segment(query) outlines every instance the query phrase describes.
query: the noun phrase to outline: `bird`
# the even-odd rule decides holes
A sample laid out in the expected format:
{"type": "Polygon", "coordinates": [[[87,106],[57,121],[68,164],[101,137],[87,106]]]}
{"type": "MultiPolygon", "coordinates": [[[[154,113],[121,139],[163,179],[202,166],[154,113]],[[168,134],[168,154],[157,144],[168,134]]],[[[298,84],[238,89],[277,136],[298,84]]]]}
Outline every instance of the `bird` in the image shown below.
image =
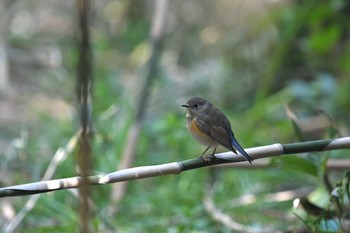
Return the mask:
{"type": "Polygon", "coordinates": [[[203,145],[208,146],[202,154],[201,157],[202,159],[204,155],[210,148],[214,148],[213,152],[211,155],[215,157],[215,152],[218,146],[220,145],[233,152],[237,155],[237,151],[251,164],[253,160],[238,142],[234,135],[232,131],[230,122],[224,113],[223,113],[209,101],[201,97],[193,97],[188,100],[186,104],[181,104],[182,107],[186,108],[186,125],[189,132],[196,141],[203,145]]]}

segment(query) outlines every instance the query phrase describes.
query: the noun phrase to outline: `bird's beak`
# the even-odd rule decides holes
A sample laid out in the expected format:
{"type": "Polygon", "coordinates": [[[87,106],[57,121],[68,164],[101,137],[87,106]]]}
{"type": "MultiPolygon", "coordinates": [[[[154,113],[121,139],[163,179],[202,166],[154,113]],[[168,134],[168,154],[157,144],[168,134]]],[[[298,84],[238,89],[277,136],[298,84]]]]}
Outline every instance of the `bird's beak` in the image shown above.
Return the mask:
{"type": "Polygon", "coordinates": [[[189,105],[184,104],[180,106],[183,106],[181,107],[189,108],[189,105]]]}

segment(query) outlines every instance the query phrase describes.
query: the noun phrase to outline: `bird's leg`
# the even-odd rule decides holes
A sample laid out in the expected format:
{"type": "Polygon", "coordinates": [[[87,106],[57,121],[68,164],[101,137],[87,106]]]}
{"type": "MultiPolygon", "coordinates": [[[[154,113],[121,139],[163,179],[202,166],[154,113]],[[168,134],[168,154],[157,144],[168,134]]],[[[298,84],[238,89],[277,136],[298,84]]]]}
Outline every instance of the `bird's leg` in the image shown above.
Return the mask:
{"type": "Polygon", "coordinates": [[[215,157],[215,153],[217,148],[216,146],[213,151],[212,156],[215,157]]]}
{"type": "Polygon", "coordinates": [[[215,155],[216,147],[214,149],[212,154],[205,155],[205,154],[208,150],[210,147],[208,147],[202,154],[200,157],[202,159],[206,162],[211,162],[211,161],[216,159],[215,155]]]}
{"type": "Polygon", "coordinates": [[[207,152],[210,147],[207,147],[203,153],[202,153],[201,157],[207,152]]]}

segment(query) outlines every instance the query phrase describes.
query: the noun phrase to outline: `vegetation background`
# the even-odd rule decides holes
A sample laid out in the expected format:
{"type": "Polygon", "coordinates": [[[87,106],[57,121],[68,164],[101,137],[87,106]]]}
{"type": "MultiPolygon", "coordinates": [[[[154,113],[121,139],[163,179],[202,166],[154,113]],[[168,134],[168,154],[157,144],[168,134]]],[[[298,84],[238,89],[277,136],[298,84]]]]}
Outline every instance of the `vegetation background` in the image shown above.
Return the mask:
{"type": "MultiPolygon", "coordinates": [[[[136,156],[133,166],[158,164],[189,159],[199,155],[205,148],[193,140],[186,131],[184,110],[180,106],[189,98],[197,95],[209,99],[223,110],[230,119],[236,136],[244,147],[336,137],[349,134],[350,80],[350,2],[345,0],[322,1],[258,1],[222,0],[212,1],[170,1],[166,16],[165,33],[159,64],[159,71],[149,88],[150,92],[139,140],[135,146],[136,156]],[[290,118],[294,113],[294,125],[290,118]]],[[[325,171],[325,160],[344,157],[346,150],[322,153],[286,156],[267,160],[269,166],[262,168],[201,169],[189,171],[179,175],[160,177],[130,182],[124,197],[115,205],[111,202],[113,185],[91,187],[91,199],[94,205],[91,221],[95,232],[229,232],[238,230],[214,219],[203,201],[210,194],[218,208],[236,222],[256,229],[295,230],[307,228],[327,232],[342,231],[337,220],[312,216],[303,210],[293,208],[293,198],[267,198],[283,191],[289,191],[301,198],[300,190],[309,190],[305,196],[314,203],[327,210],[331,207],[330,196],[323,178],[326,173],[333,187],[346,176],[344,170],[325,171]]],[[[57,149],[65,145],[79,128],[78,102],[76,98],[77,34],[77,14],[75,1],[27,0],[27,1],[0,1],[0,183],[2,187],[40,180],[57,149]]],[[[149,37],[155,1],[117,0],[93,1],[90,28],[93,53],[93,124],[94,128],[92,174],[108,173],[118,168],[129,130],[132,125],[150,51],[149,37]]],[[[79,221],[77,194],[68,190],[41,195],[32,211],[26,215],[16,232],[76,232],[79,221]]],[[[27,201],[26,197],[0,199],[0,226],[11,220],[27,201]]],[[[75,153],[59,165],[53,178],[77,176],[75,153]]],[[[346,199],[341,205],[348,206],[346,199]]]]}

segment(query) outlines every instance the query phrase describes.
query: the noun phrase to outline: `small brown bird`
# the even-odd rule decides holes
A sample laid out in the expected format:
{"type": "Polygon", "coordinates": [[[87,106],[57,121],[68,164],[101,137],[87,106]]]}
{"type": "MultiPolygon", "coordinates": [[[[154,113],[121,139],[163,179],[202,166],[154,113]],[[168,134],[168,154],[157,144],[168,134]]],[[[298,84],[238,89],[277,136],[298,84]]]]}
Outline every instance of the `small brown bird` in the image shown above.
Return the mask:
{"type": "Polygon", "coordinates": [[[250,164],[253,160],[251,158],[241,146],[235,138],[231,128],[231,124],[227,118],[219,109],[212,105],[212,103],[205,99],[200,97],[194,97],[187,101],[187,104],[181,105],[181,106],[186,108],[187,129],[194,138],[200,143],[208,147],[203,153],[202,157],[209,148],[214,147],[212,155],[214,156],[217,146],[220,145],[237,154],[237,150],[241,153],[250,164]]]}

